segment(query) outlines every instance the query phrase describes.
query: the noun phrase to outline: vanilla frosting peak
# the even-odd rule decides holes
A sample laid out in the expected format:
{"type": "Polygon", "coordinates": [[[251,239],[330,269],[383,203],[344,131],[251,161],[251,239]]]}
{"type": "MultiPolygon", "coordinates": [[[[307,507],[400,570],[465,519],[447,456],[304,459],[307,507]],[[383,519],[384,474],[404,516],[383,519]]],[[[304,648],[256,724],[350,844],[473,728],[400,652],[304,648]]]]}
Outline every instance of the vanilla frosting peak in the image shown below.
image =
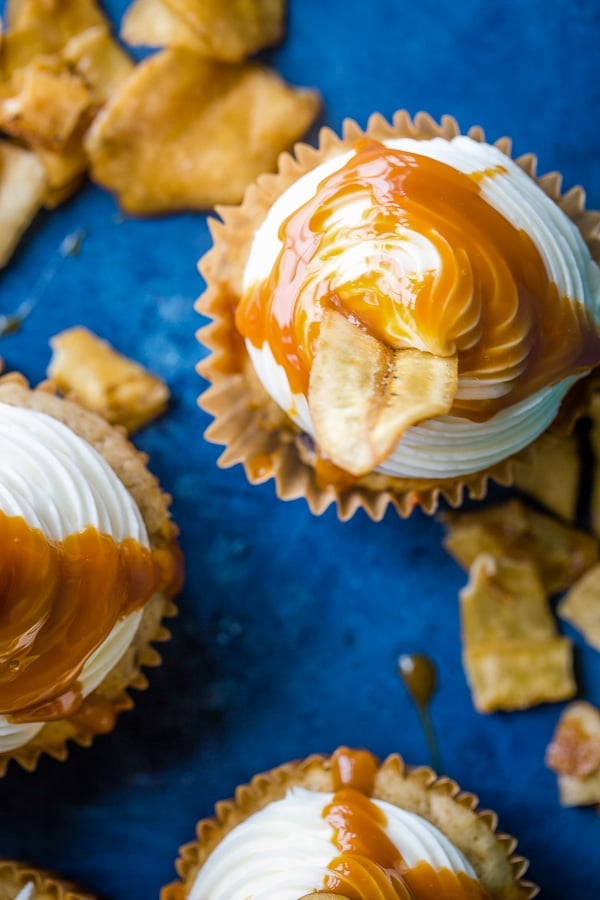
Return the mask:
{"type": "Polygon", "coordinates": [[[119,541],[130,536],[148,547],[146,529],[136,504],[122,483],[97,450],[66,426],[44,413],[0,403],[0,509],[7,515],[22,516],[31,527],[40,529],[48,539],[59,540],[90,525],[119,541]]]}

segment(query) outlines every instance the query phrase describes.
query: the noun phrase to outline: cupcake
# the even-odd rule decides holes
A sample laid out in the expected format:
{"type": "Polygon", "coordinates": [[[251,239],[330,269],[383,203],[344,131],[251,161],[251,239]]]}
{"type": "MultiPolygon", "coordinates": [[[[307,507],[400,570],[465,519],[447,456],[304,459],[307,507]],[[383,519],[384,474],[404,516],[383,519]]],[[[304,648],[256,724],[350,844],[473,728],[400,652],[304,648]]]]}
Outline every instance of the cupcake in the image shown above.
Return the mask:
{"type": "Polygon", "coordinates": [[[56,396],[48,384],[32,390],[19,374],[0,377],[0,572],[0,773],[13,758],[25,768],[34,769],[42,752],[64,760],[69,739],[88,746],[95,735],[112,730],[117,712],[133,706],[126,689],[147,686],[140,667],[161,662],[150,642],[168,637],[161,624],[162,617],[176,612],[171,601],[181,583],[182,567],[176,529],[169,516],[169,500],[146,467],[146,458],[133,447],[122,430],[75,403],[56,396]]]}
{"type": "Polygon", "coordinates": [[[496,831],[496,815],[477,809],[477,797],[464,793],[448,778],[437,778],[429,768],[408,768],[397,754],[381,762],[368,752],[339,748],[331,757],[313,756],[254,777],[250,784],[237,788],[234,799],[217,804],[215,816],[198,823],[196,841],[182,848],[176,867],[181,879],[163,889],[160,900],[276,900],[318,900],[322,898],[360,900],[443,897],[506,900],[535,897],[539,889],[522,878],[528,862],[514,854],[515,840],[496,831]]]}
{"type": "Polygon", "coordinates": [[[534,156],[511,159],[508,139],[489,145],[478,127],[463,136],[450,116],[439,125],[423,113],[412,120],[402,111],[389,122],[373,114],[365,131],[347,120],[341,138],[323,128],[317,150],[303,144],[281,157],[278,174],[263,176],[248,190],[240,207],[218,208],[222,221],[212,221],[213,247],[199,263],[207,287],[196,308],[213,321],[197,333],[208,352],[197,369],[211,383],[198,402],[214,419],[206,432],[207,439],[225,445],[220,465],[242,464],[251,483],[274,477],[280,498],[305,497],[316,514],[335,501],[342,519],[362,506],[372,518],[381,518],[390,502],[405,516],[417,505],[433,513],[441,496],[456,507],[466,495],[484,497],[490,478],[509,485],[515,460],[529,460],[536,438],[551,427],[567,427],[586,405],[582,382],[600,360],[600,215],[585,211],[581,188],[561,194],[558,174],[536,177],[534,156]]]}
{"type": "Polygon", "coordinates": [[[66,882],[52,874],[30,866],[25,863],[8,860],[0,860],[0,900],[94,900],[91,894],[82,891],[73,884],[66,882]]]}

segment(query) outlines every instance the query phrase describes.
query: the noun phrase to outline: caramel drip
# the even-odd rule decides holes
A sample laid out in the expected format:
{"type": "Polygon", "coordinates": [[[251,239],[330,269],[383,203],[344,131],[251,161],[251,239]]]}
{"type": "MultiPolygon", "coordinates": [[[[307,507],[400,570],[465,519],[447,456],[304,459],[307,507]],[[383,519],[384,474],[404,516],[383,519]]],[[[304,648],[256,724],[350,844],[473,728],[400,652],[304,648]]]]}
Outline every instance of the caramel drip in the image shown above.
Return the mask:
{"type": "Polygon", "coordinates": [[[292,391],[305,394],[323,307],[331,305],[341,309],[358,325],[392,347],[417,346],[443,356],[459,353],[459,376],[477,385],[477,397],[459,393],[451,412],[480,422],[541,389],[600,360],[600,338],[581,304],[559,295],[556,285],[550,281],[542,257],[528,234],[512,225],[481,196],[481,179],[501,174],[502,166],[468,175],[434,159],[364,140],[358,143],[355,155],[340,169],[322,180],[316,195],[286,219],[279,231],[283,246],[269,276],[246,292],[237,308],[236,323],[240,333],[259,349],[267,341],[276,361],[285,369],[292,391]],[[438,252],[439,268],[415,273],[396,271],[390,260],[409,232],[419,234],[438,252]],[[367,242],[377,250],[362,272],[345,275],[335,263],[345,250],[367,242]],[[349,205],[365,207],[358,222],[341,226],[336,214],[349,205]],[[489,385],[488,396],[481,399],[481,386],[489,385]]]}
{"type": "Polygon", "coordinates": [[[432,765],[436,771],[441,771],[441,760],[437,742],[429,714],[429,705],[436,688],[437,680],[437,674],[435,666],[432,660],[423,653],[402,654],[398,659],[398,672],[416,706],[430,752],[432,765]]]}
{"type": "Polygon", "coordinates": [[[334,831],[333,844],[339,852],[328,866],[329,871],[324,880],[324,890],[351,900],[425,900],[442,897],[446,900],[484,900],[489,896],[478,882],[464,873],[455,873],[448,869],[435,869],[425,861],[409,869],[397,848],[384,831],[388,820],[383,811],[368,798],[372,792],[377,766],[375,758],[365,751],[352,751],[342,747],[333,757],[333,774],[336,791],[331,802],[323,809],[323,816],[334,831]]]}
{"type": "MultiPolygon", "coordinates": [[[[181,558],[176,547],[152,552],[130,537],[119,543],[91,527],[58,541],[50,540],[20,517],[10,517],[0,512],[0,545],[3,549],[0,565],[0,713],[18,722],[54,720],[72,715],[81,707],[82,700],[78,678],[86,661],[108,636],[117,622],[143,606],[156,590],[175,592],[181,580],[181,558]]],[[[90,706],[81,710],[81,717],[89,724],[95,718],[94,728],[105,729],[106,710],[94,712],[90,706]]]]}

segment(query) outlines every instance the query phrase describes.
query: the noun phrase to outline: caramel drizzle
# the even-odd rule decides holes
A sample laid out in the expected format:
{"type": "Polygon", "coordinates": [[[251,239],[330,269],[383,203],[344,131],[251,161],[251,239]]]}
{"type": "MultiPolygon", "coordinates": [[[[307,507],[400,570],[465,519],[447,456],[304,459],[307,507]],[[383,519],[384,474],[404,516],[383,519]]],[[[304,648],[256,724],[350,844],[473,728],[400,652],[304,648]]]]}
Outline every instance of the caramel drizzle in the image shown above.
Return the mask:
{"type": "Polygon", "coordinates": [[[332,800],[323,811],[323,816],[334,830],[333,843],[339,852],[329,865],[329,871],[324,881],[324,890],[351,900],[424,900],[443,897],[447,900],[483,900],[490,897],[479,883],[464,873],[455,873],[449,869],[435,869],[424,861],[409,869],[399,851],[385,832],[386,816],[369,798],[372,793],[377,766],[374,757],[365,751],[356,751],[340,748],[333,756],[333,772],[335,793],[332,800]]]}
{"type": "Polygon", "coordinates": [[[459,377],[483,383],[505,382],[487,399],[459,395],[451,412],[477,421],[484,420],[537,391],[600,360],[600,338],[582,305],[559,295],[556,285],[550,281],[541,255],[527,233],[514,227],[482,197],[480,181],[502,173],[501,166],[468,176],[439,161],[410,152],[390,149],[375,140],[359,141],[355,155],[340,169],[322,181],[315,196],[282,223],[279,236],[284,244],[269,276],[242,297],[236,313],[237,328],[258,349],[267,341],[277,362],[284,367],[293,392],[306,394],[312,357],[323,306],[339,307],[360,326],[392,347],[410,345],[416,333],[429,351],[443,356],[459,352],[459,377]],[[425,236],[436,248],[442,263],[438,272],[424,272],[418,280],[405,277],[399,296],[391,296],[386,280],[385,258],[344,283],[322,276],[324,262],[339,254],[343,247],[366,240],[390,247],[404,228],[425,236]],[[348,227],[334,224],[336,210],[356,200],[369,206],[359,225],[348,227]]]}
{"type": "Polygon", "coordinates": [[[0,713],[15,722],[48,721],[73,715],[81,707],[82,699],[78,678],[86,661],[108,636],[117,622],[144,605],[155,591],[164,591],[173,596],[181,581],[181,558],[176,545],[153,553],[131,537],[119,542],[91,527],[58,541],[50,540],[19,516],[8,516],[0,511],[0,546],[4,547],[0,564],[0,713]]]}

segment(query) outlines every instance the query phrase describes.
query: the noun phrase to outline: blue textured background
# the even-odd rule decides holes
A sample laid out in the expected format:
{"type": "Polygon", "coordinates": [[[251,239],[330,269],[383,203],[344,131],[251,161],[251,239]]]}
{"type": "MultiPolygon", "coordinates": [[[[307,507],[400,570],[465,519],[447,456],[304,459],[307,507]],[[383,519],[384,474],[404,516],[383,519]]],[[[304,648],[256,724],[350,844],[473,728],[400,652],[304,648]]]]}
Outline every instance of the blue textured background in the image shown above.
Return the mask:
{"type": "MultiPolygon", "coordinates": [[[[77,879],[108,900],[149,900],[172,876],[178,846],[193,837],[195,822],[253,773],[314,751],[330,751],[342,743],[367,746],[381,756],[398,750],[410,764],[429,761],[416,711],[394,671],[398,653],[417,650],[429,653],[439,667],[440,685],[431,709],[446,772],[500,814],[500,827],[518,837],[521,852],[531,860],[530,874],[548,900],[596,898],[600,893],[600,817],[591,809],[561,810],[554,777],[542,760],[562,706],[552,705],[521,713],[481,716],[474,711],[461,666],[456,596],[466,577],[441,549],[441,524],[418,513],[406,522],[391,514],[376,525],[361,514],[343,525],[332,510],[314,519],[303,502],[277,502],[271,484],[250,488],[239,467],[224,472],[215,467],[219,451],[201,438],[209,419],[195,405],[202,383],[193,368],[201,353],[193,334],[201,322],[192,305],[203,286],[194,264],[209,245],[205,215],[196,214],[144,221],[121,217],[111,196],[89,184],[63,208],[39,218],[0,279],[0,312],[10,312],[43,281],[64,237],[80,228],[87,233],[79,254],[58,264],[29,320],[18,334],[0,339],[0,352],[9,368],[21,369],[33,383],[44,377],[52,334],[82,322],[168,381],[174,400],[169,414],[135,438],[173,499],[173,513],[180,526],[188,576],[161,669],[150,671],[151,690],[137,695],[135,709],[122,716],[114,733],[98,739],[90,750],[74,748],[66,765],[45,758],[34,775],[13,768],[0,783],[0,854],[26,858],[77,879]]],[[[379,0],[290,0],[288,39],[264,57],[294,84],[319,87],[324,101],[323,122],[337,129],[346,115],[364,124],[374,109],[390,116],[396,108],[454,114],[463,129],[480,123],[491,140],[510,133],[517,153],[536,151],[541,171],[562,170],[565,188],[581,182],[587,189],[589,207],[600,207],[600,4],[595,0],[464,0],[457,4],[379,0]]],[[[600,705],[600,658],[572,631],[581,695],[600,705]]],[[[104,4],[117,25],[126,3],[113,0],[104,4]]]]}

